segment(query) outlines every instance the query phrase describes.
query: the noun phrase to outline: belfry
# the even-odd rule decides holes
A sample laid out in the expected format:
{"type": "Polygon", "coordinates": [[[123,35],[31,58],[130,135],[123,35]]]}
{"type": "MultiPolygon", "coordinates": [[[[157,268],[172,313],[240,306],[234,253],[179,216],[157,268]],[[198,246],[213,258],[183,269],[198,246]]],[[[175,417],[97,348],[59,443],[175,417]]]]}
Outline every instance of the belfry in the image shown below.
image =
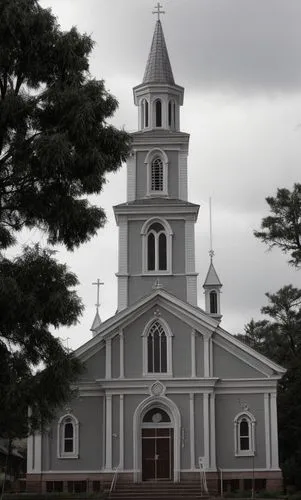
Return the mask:
{"type": "Polygon", "coordinates": [[[138,111],[138,130],[132,134],[132,149],[127,162],[127,200],[113,208],[119,232],[118,303],[116,314],[102,323],[98,314],[99,297],[97,301],[97,316],[93,324],[93,337],[74,353],[86,366],[78,382],[76,396],[65,408],[61,408],[51,426],[41,434],[30,437],[28,443],[28,484],[42,483],[44,491],[95,492],[111,485],[112,490],[127,485],[128,491],[144,492],[154,488],[153,498],[158,498],[162,488],[181,488],[185,496],[187,487],[197,499],[206,482],[210,494],[233,489],[249,489],[253,480],[256,489],[281,489],[281,476],[278,461],[276,385],[284,372],[283,368],[253,350],[222,328],[220,304],[221,283],[211,260],[204,286],[206,306],[204,310],[198,306],[198,278],[195,266],[195,229],[200,205],[188,201],[188,162],[189,134],[181,131],[180,112],[183,105],[184,89],[175,82],[160,17],[163,12],[159,3],[155,11],[158,16],[142,83],[133,88],[134,101],[138,111]]]}

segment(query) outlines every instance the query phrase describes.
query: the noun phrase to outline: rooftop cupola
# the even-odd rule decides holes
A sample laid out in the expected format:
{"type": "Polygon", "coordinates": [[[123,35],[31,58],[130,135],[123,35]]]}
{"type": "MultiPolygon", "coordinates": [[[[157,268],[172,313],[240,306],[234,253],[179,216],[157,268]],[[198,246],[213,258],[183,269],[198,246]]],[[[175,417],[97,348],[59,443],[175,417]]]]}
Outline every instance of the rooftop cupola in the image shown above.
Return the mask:
{"type": "Polygon", "coordinates": [[[160,10],[161,6],[158,2],[157,9],[153,12],[158,15],[151,46],[142,83],[133,89],[134,95],[134,101],[139,109],[139,130],[146,131],[157,129],[162,129],[176,131],[180,131],[180,116],[179,109],[183,104],[184,89],[175,83],[167,48],[160,18],[160,14],[165,13],[160,10]]]}
{"type": "Polygon", "coordinates": [[[212,250],[209,252],[210,256],[210,263],[209,267],[205,281],[203,285],[205,297],[205,311],[212,316],[220,320],[222,318],[220,304],[220,297],[222,285],[213,264],[213,259],[214,253],[212,250]]]}

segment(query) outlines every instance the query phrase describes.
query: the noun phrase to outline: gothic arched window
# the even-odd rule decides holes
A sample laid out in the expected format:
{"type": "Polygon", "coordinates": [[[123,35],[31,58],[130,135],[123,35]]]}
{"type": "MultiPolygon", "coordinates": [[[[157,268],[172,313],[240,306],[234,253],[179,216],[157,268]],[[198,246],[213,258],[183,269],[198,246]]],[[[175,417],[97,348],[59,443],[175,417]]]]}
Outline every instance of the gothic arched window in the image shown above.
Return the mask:
{"type": "Polygon", "coordinates": [[[155,376],[159,374],[168,376],[172,376],[172,339],[173,335],[167,322],[161,317],[160,318],[152,319],[146,324],[142,334],[143,360],[143,376],[155,376]]]}
{"type": "Polygon", "coordinates": [[[58,423],[58,458],[78,458],[78,445],[79,447],[78,438],[78,420],[74,416],[69,414],[62,417],[61,418],[58,423]]]}
{"type": "Polygon", "coordinates": [[[142,109],[142,128],[147,128],[149,125],[149,105],[147,100],[145,99],[143,99],[142,104],[141,111],[142,109]]]}
{"type": "Polygon", "coordinates": [[[162,127],[162,104],[160,99],[157,99],[154,104],[155,110],[155,121],[156,127],[162,127]]]}
{"type": "Polygon", "coordinates": [[[148,373],[167,373],[167,337],[162,324],[156,321],[150,327],[147,339],[148,361],[148,373]]]}
{"type": "Polygon", "coordinates": [[[244,412],[238,415],[237,415],[234,421],[235,427],[235,454],[238,456],[250,456],[254,455],[255,451],[255,419],[253,415],[248,412],[244,412]]]}
{"type": "Polygon", "coordinates": [[[167,271],[167,242],[165,230],[162,224],[155,222],[150,225],[147,234],[147,271],[167,271]]]}
{"type": "Polygon", "coordinates": [[[217,314],[218,312],[217,297],[217,293],[215,290],[211,290],[209,295],[210,299],[210,314],[217,314]]]}
{"type": "Polygon", "coordinates": [[[175,126],[175,102],[174,100],[170,100],[168,104],[168,123],[169,127],[174,128],[175,126]]]}
{"type": "Polygon", "coordinates": [[[151,191],[163,191],[164,187],[164,179],[163,168],[163,164],[162,160],[158,157],[157,157],[152,161],[151,168],[151,191]]]}

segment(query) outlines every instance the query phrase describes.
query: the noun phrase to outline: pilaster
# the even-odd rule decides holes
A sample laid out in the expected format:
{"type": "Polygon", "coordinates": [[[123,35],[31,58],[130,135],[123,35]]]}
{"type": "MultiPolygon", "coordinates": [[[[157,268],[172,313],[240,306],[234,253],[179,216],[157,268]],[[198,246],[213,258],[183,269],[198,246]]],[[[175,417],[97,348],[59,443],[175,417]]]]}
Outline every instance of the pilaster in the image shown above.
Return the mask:
{"type": "Polygon", "coordinates": [[[122,393],[120,396],[119,411],[120,409],[119,420],[119,444],[120,448],[119,451],[120,456],[119,463],[120,470],[124,470],[124,396],[122,393]]]}
{"type": "Polygon", "coordinates": [[[210,439],[209,406],[209,394],[204,392],[203,397],[203,409],[204,431],[204,456],[205,466],[207,469],[210,465],[210,439]]]}
{"type": "Polygon", "coordinates": [[[105,467],[106,469],[111,470],[112,468],[112,396],[110,395],[106,395],[106,446],[105,467]]]}
{"type": "Polygon", "coordinates": [[[112,355],[112,343],[111,339],[107,339],[105,342],[106,351],[105,353],[106,357],[105,370],[105,378],[107,379],[111,379],[111,373],[112,355]]]}
{"type": "Polygon", "coordinates": [[[264,397],[264,411],[265,433],[265,442],[266,464],[266,468],[269,469],[271,468],[271,449],[270,428],[270,394],[265,392],[264,397]]]}
{"type": "Polygon", "coordinates": [[[119,334],[119,338],[120,356],[120,378],[124,378],[124,334],[122,329],[120,329],[119,334]]]}
{"type": "Polygon", "coordinates": [[[191,377],[196,377],[196,346],[195,348],[196,342],[196,331],[193,329],[191,332],[191,377]]]}
{"type": "Polygon", "coordinates": [[[195,433],[194,406],[194,394],[190,392],[190,461],[191,469],[195,469],[195,433]]]}
{"type": "Polygon", "coordinates": [[[271,393],[270,396],[270,401],[271,423],[271,465],[272,469],[278,469],[279,467],[278,450],[278,437],[277,414],[277,394],[275,393],[271,393]]]}

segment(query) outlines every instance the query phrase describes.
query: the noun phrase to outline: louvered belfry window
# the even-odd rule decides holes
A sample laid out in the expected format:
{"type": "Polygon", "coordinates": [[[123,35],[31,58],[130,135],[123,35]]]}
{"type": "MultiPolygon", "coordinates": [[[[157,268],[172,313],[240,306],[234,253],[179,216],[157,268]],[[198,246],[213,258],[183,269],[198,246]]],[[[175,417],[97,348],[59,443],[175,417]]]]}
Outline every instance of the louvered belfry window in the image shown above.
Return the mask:
{"type": "Polygon", "coordinates": [[[163,178],[163,163],[161,159],[159,158],[155,158],[152,163],[151,170],[151,190],[154,191],[163,191],[163,183],[164,185],[163,178]]]}
{"type": "Polygon", "coordinates": [[[163,327],[159,321],[155,321],[152,325],[149,331],[148,336],[148,373],[167,373],[167,340],[165,332],[163,327]]]}

